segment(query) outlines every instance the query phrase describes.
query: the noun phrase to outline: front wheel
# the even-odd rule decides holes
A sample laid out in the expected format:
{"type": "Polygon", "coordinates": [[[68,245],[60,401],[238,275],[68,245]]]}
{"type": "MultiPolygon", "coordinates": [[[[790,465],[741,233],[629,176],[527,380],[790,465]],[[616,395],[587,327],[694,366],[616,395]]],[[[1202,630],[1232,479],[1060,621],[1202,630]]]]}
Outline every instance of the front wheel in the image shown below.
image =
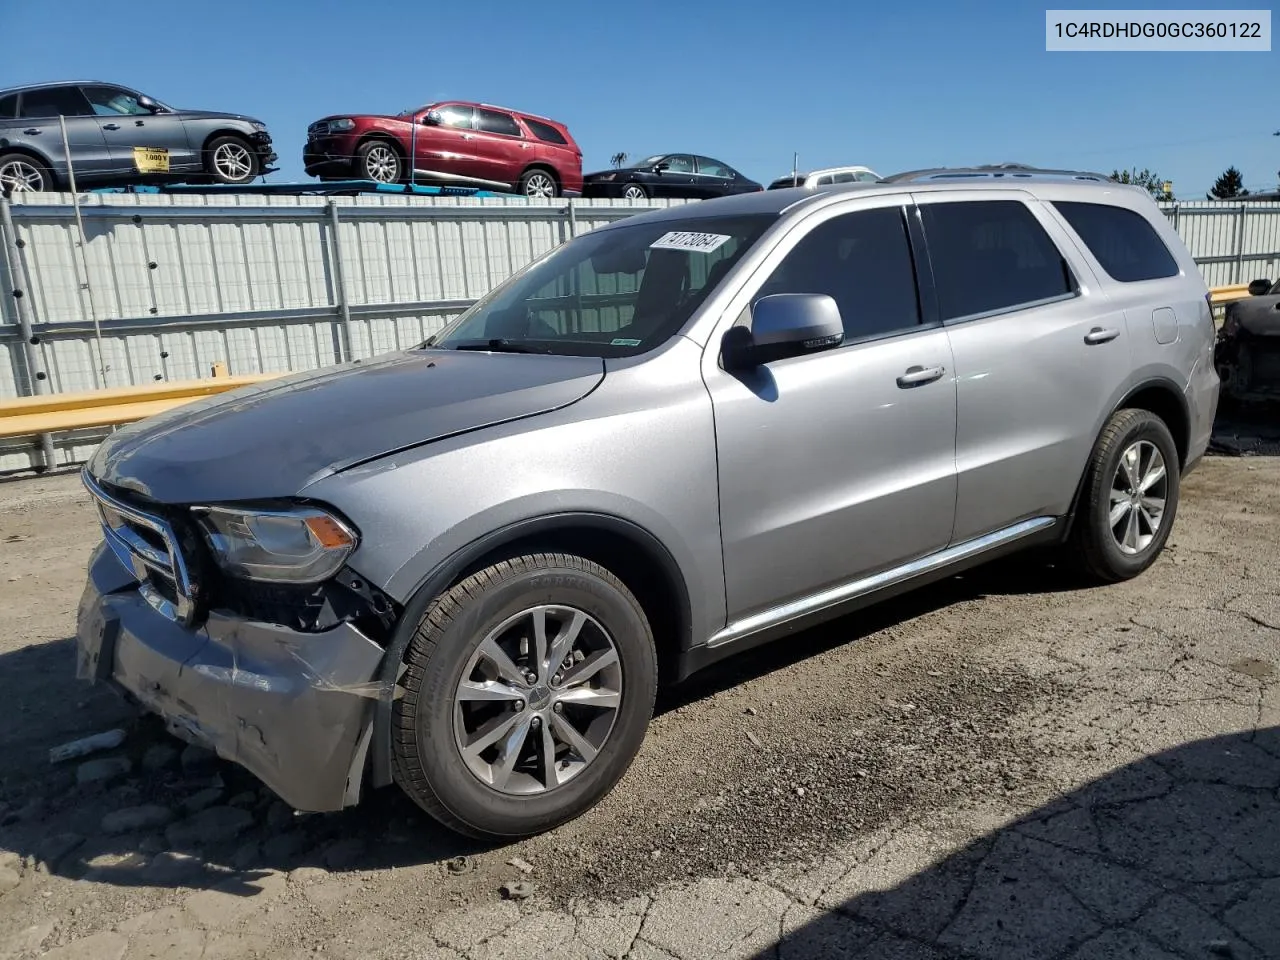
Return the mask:
{"type": "Polygon", "coordinates": [[[237,136],[223,136],[214,139],[206,148],[206,171],[217,183],[240,185],[250,183],[258,174],[258,157],[246,141],[237,136]]]}
{"type": "Polygon", "coordinates": [[[1085,486],[1073,529],[1071,548],[1078,566],[1095,579],[1114,583],[1137,576],[1154,562],[1164,547],[1175,519],[1180,490],[1180,470],[1177,449],[1167,425],[1157,415],[1142,409],[1123,409],[1110,419],[1096,444],[1086,473],[1085,486]]]}
{"type": "Polygon", "coordinates": [[[641,745],[652,713],[657,684],[657,663],[653,636],[643,609],[628,588],[603,566],[570,554],[531,554],[495,564],[461,581],[429,605],[406,651],[403,693],[394,706],[394,766],[396,781],[419,806],[451,829],[484,840],[512,839],[537,834],[576,818],[599,802],[625,774],[641,745]]]}
{"type": "Polygon", "coordinates": [[[382,183],[396,183],[402,178],[402,167],[400,153],[389,143],[382,140],[373,140],[364,142],[357,150],[355,159],[357,172],[362,178],[382,183]]]}

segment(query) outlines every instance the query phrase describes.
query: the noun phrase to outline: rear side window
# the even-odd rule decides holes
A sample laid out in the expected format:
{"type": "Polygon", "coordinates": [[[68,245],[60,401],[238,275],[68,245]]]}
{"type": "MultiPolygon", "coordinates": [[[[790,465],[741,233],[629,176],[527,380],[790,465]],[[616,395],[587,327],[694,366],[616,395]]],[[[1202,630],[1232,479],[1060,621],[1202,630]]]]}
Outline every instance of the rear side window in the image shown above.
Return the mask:
{"type": "Polygon", "coordinates": [[[1180,272],[1176,260],[1149,222],[1138,213],[1124,208],[1105,204],[1054,201],[1053,205],[1070,224],[1111,278],[1123,282],[1135,282],[1176,276],[1180,272]]]}
{"type": "Polygon", "coordinates": [[[11,119],[15,117],[17,112],[17,95],[13,94],[6,97],[0,98],[0,119],[11,119]]]}
{"type": "Polygon", "coordinates": [[[21,118],[40,118],[62,116],[81,116],[90,115],[92,111],[87,100],[78,88],[67,86],[25,91],[21,97],[21,118]]]}
{"type": "Polygon", "coordinates": [[[537,139],[547,142],[558,144],[567,145],[567,140],[556,128],[548,124],[528,118],[524,118],[526,124],[537,139]]]}
{"type": "Polygon", "coordinates": [[[839,304],[847,342],[884,336],[915,328],[921,323],[913,260],[901,208],[893,207],[851,213],[835,217],[815,227],[787,255],[756,295],[756,299],[777,293],[809,293],[830,295],[839,304]]]}
{"type": "Polygon", "coordinates": [[[477,109],[478,129],[485,132],[520,137],[522,132],[513,117],[508,114],[491,110],[477,109]]]}
{"type": "Polygon", "coordinates": [[[1073,293],[1077,287],[1063,256],[1026,205],[1018,200],[924,203],[921,208],[942,318],[946,320],[1005,310],[1073,293]]]}

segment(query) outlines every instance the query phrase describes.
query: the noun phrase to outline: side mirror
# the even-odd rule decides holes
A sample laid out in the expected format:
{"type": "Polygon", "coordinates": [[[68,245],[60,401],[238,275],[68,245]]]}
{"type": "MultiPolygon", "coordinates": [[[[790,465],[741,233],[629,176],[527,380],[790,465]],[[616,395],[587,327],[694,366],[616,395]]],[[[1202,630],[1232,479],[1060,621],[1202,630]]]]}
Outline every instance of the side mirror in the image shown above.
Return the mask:
{"type": "Polygon", "coordinates": [[[722,356],[727,369],[748,369],[781,358],[826,350],[840,345],[844,339],[844,328],[838,305],[832,297],[824,294],[783,293],[763,297],[752,307],[752,328],[735,327],[726,333],[722,346],[722,356]]]}
{"type": "Polygon", "coordinates": [[[653,172],[660,174],[669,168],[669,162],[663,161],[653,165],[653,172]]]}
{"type": "Polygon", "coordinates": [[[140,107],[153,113],[157,112],[159,108],[158,104],[150,97],[146,95],[142,95],[138,97],[137,102],[140,107]]]}
{"type": "Polygon", "coordinates": [[[1266,295],[1272,286],[1272,282],[1267,279],[1256,279],[1248,285],[1248,292],[1250,296],[1261,296],[1266,295]]]}
{"type": "Polygon", "coordinates": [[[422,125],[427,126],[433,126],[440,125],[443,121],[443,115],[437,110],[430,110],[422,118],[422,125]]]}

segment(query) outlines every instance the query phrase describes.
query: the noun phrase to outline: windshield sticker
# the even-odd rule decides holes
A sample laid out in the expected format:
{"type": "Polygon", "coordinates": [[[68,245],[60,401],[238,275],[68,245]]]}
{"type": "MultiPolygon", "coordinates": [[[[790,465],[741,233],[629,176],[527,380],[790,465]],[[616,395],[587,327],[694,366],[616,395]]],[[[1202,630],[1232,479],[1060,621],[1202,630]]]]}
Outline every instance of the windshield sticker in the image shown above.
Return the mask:
{"type": "Polygon", "coordinates": [[[731,236],[708,233],[673,231],[664,235],[650,245],[650,249],[660,249],[683,250],[695,252],[710,252],[716,249],[729,240],[731,236]]]}
{"type": "Polygon", "coordinates": [[[641,341],[640,339],[616,338],[611,341],[611,346],[636,346],[640,345],[641,341]]]}

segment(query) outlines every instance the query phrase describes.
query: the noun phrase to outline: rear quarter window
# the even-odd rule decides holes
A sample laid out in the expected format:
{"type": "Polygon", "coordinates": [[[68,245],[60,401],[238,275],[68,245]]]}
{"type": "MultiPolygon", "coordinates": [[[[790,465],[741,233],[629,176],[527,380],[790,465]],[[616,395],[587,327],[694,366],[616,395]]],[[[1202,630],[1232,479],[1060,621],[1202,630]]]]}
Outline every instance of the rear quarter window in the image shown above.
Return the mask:
{"type": "Polygon", "coordinates": [[[12,119],[16,117],[17,109],[17,102],[18,98],[16,93],[8,96],[0,98],[0,120],[7,119],[12,119]]]}
{"type": "Polygon", "coordinates": [[[1121,282],[1134,282],[1178,276],[1179,268],[1174,257],[1150,223],[1140,214],[1124,208],[1105,204],[1055,201],[1052,205],[1068,222],[1111,278],[1121,282]]]}
{"type": "Polygon", "coordinates": [[[537,139],[546,142],[567,145],[567,140],[556,128],[548,124],[527,118],[523,118],[525,123],[537,139]]]}

